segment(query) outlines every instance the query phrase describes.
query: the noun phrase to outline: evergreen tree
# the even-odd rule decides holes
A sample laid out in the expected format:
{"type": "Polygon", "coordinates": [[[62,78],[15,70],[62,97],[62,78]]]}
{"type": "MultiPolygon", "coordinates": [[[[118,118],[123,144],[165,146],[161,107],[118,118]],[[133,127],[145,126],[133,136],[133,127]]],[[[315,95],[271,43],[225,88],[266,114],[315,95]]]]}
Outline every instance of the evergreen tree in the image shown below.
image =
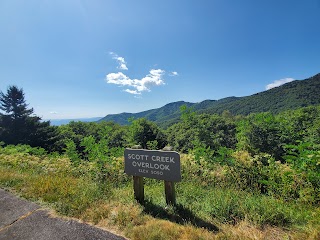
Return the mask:
{"type": "Polygon", "coordinates": [[[33,108],[28,108],[28,105],[25,100],[25,96],[23,90],[15,86],[9,86],[6,93],[0,92],[0,110],[2,110],[2,113],[0,113],[0,141],[2,141],[6,144],[28,144],[35,147],[37,146],[42,147],[49,149],[51,144],[54,140],[55,132],[55,128],[51,127],[49,122],[41,122],[41,118],[38,117],[33,114],[33,108]]]}
{"type": "Polygon", "coordinates": [[[10,86],[7,90],[7,95],[2,92],[0,92],[0,109],[6,113],[10,118],[15,120],[28,116],[33,113],[33,109],[28,109],[27,106],[28,106],[25,101],[24,96],[23,90],[18,88],[15,86],[10,86]]]}

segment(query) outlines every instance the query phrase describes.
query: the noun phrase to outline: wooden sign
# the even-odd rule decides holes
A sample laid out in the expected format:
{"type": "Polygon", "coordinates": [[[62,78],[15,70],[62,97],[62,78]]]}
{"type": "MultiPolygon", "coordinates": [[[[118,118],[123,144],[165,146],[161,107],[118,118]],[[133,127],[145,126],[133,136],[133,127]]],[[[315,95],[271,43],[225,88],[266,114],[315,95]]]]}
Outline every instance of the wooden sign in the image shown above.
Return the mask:
{"type": "Polygon", "coordinates": [[[168,181],[175,182],[180,182],[181,180],[180,157],[179,153],[172,151],[148,150],[140,149],[126,149],[124,154],[125,164],[125,172],[129,175],[151,178],[168,181]]]}

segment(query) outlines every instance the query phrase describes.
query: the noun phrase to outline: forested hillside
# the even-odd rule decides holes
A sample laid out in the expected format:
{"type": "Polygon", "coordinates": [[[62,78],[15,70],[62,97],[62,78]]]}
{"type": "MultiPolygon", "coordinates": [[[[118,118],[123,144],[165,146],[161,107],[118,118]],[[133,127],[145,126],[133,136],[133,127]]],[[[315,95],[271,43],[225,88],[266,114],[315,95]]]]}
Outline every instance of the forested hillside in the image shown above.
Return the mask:
{"type": "Polygon", "coordinates": [[[200,108],[200,112],[213,113],[221,113],[226,110],[230,111],[233,114],[247,115],[251,113],[262,112],[267,112],[278,113],[284,111],[284,110],[295,109],[302,107],[320,104],[320,73],[314,76],[305,80],[297,80],[269,90],[246,97],[236,98],[232,98],[227,101],[219,103],[215,102],[206,108],[200,108]]]}
{"type": "Polygon", "coordinates": [[[220,114],[225,111],[229,111],[232,115],[247,115],[251,113],[266,112],[278,113],[285,110],[294,109],[301,107],[320,104],[320,73],[310,78],[303,80],[297,80],[272,89],[249,96],[243,97],[230,97],[218,100],[206,100],[200,103],[178,102],[168,104],[160,108],[137,113],[125,113],[108,115],[99,121],[113,121],[122,125],[129,125],[128,118],[145,118],[158,124],[164,127],[170,126],[172,124],[178,122],[180,114],[179,106],[186,105],[189,107],[193,107],[194,111],[201,113],[216,113],[220,114]]]}
{"type": "Polygon", "coordinates": [[[157,122],[161,122],[170,121],[171,119],[175,119],[180,116],[180,107],[184,105],[188,106],[189,107],[195,105],[192,103],[181,101],[177,102],[170,103],[160,108],[156,109],[149,110],[137,113],[128,113],[114,114],[110,114],[103,118],[99,120],[99,122],[104,121],[112,121],[116,123],[118,123],[122,125],[127,125],[131,122],[127,121],[131,118],[136,119],[141,118],[145,118],[151,121],[157,122]]]}

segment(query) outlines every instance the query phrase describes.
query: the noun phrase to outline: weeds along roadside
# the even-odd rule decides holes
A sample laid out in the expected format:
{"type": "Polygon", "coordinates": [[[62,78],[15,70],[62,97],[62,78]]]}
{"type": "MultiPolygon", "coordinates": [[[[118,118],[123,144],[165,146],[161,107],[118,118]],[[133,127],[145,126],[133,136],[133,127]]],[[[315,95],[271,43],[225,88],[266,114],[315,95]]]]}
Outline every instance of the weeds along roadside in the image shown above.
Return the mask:
{"type": "Polygon", "coordinates": [[[233,153],[233,160],[238,160],[231,164],[221,164],[217,158],[214,162],[207,162],[203,157],[195,158],[192,154],[182,156],[183,182],[176,184],[178,206],[174,208],[167,208],[165,204],[162,182],[150,179],[146,180],[145,190],[147,202],[143,207],[133,200],[133,193],[131,179],[123,173],[123,158],[112,158],[112,163],[104,161],[106,171],[100,171],[101,163],[85,161],[80,164],[75,164],[66,157],[55,155],[47,155],[39,149],[33,149],[27,146],[9,146],[1,149],[0,154],[0,183],[2,187],[14,189],[26,198],[42,202],[51,206],[60,214],[79,218],[103,226],[116,228],[134,239],[239,239],[239,235],[244,239],[251,239],[245,233],[256,235],[261,239],[272,232],[276,238],[290,237],[294,239],[308,238],[315,239],[319,238],[320,214],[319,208],[314,202],[311,191],[304,194],[300,193],[305,185],[303,176],[297,175],[290,167],[273,163],[271,157],[265,156],[270,162],[268,179],[263,178],[268,172],[264,165],[258,163],[265,161],[257,157],[253,158],[244,152],[233,153]],[[295,192],[289,191],[290,177],[285,178],[290,171],[296,184],[295,192]],[[273,185],[267,182],[273,180],[273,185]]]}

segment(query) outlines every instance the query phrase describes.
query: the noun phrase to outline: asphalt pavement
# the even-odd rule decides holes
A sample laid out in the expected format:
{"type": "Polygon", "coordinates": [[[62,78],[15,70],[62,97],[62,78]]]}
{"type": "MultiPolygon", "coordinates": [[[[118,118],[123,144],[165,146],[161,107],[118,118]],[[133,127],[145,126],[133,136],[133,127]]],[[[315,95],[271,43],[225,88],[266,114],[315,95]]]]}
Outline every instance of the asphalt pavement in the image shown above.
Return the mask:
{"type": "Polygon", "coordinates": [[[49,211],[36,204],[18,197],[0,188],[0,240],[124,240],[126,239],[109,232],[93,226],[73,220],[67,220],[51,216],[49,211]]]}

